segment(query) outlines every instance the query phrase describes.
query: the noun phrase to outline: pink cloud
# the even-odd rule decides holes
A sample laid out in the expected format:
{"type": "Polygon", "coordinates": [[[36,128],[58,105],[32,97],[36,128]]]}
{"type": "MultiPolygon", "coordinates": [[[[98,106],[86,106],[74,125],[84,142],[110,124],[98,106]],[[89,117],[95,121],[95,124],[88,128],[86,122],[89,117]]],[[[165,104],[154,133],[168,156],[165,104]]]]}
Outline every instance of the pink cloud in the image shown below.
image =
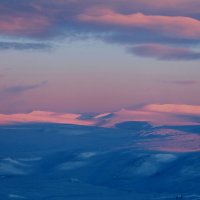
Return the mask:
{"type": "Polygon", "coordinates": [[[149,104],[135,110],[122,109],[118,111],[114,112],[112,117],[108,118],[106,122],[103,126],[108,127],[116,126],[114,124],[119,123],[127,121],[145,121],[151,123],[151,124],[156,126],[169,125],[199,125],[199,123],[198,123],[192,119],[183,117],[184,116],[195,116],[200,117],[200,106],[180,104],[149,104]]]}
{"type": "Polygon", "coordinates": [[[25,123],[43,122],[46,123],[61,123],[65,124],[90,125],[100,126],[107,127],[111,127],[115,126],[115,124],[128,121],[145,121],[150,123],[155,126],[170,125],[199,125],[199,123],[195,121],[191,118],[186,118],[182,116],[200,117],[200,106],[189,105],[179,104],[149,104],[142,107],[138,108],[134,110],[122,109],[118,111],[111,113],[105,113],[92,117],[88,119],[81,118],[82,114],[74,114],[68,113],[64,114],[51,112],[47,112],[37,111],[29,113],[23,114],[0,114],[0,124],[25,123]]]}
{"type": "Polygon", "coordinates": [[[198,125],[198,123],[188,120],[178,116],[177,117],[175,113],[170,113],[158,112],[149,110],[144,107],[143,109],[139,110],[129,110],[123,109],[114,113],[114,117],[111,118],[107,120],[107,122],[102,126],[107,127],[113,127],[116,125],[114,124],[121,123],[127,121],[145,121],[150,123],[155,126],[170,125],[198,125]]]}
{"type": "MultiPolygon", "coordinates": [[[[199,43],[200,39],[200,23],[199,18],[200,8],[200,4],[199,0],[155,0],[151,1],[147,0],[87,0],[83,1],[79,0],[53,0],[17,1],[10,4],[7,0],[2,0],[0,7],[0,35],[6,36],[23,37],[29,37],[33,39],[43,39],[52,38],[56,39],[61,36],[70,37],[94,36],[108,42],[114,42],[122,44],[129,44],[164,43],[177,45],[181,44],[188,48],[187,44],[199,43]]],[[[189,60],[200,56],[189,50],[189,60]]]]}
{"type": "Polygon", "coordinates": [[[91,125],[95,124],[91,121],[87,120],[81,120],[77,119],[81,116],[78,114],[62,114],[50,112],[47,112],[35,111],[30,113],[24,114],[14,114],[8,115],[0,114],[0,124],[4,124],[23,123],[56,123],[67,124],[86,125],[91,125]]]}
{"type": "Polygon", "coordinates": [[[47,17],[43,16],[25,14],[23,15],[17,14],[13,16],[9,16],[1,18],[0,23],[0,32],[5,34],[14,35],[22,35],[20,34],[27,35],[35,35],[40,34],[45,31],[47,30],[51,23],[47,17]]]}
{"type": "Polygon", "coordinates": [[[200,106],[198,105],[193,105],[177,104],[148,104],[150,105],[146,105],[143,109],[150,112],[161,113],[179,114],[188,115],[199,115],[200,117],[200,106]]]}
{"type": "Polygon", "coordinates": [[[190,17],[180,16],[172,16],[150,15],[146,15],[142,13],[138,13],[128,14],[127,15],[115,12],[115,11],[108,9],[97,10],[95,8],[94,10],[90,10],[78,16],[78,20],[90,23],[96,23],[106,25],[110,25],[122,27],[135,28],[143,28],[149,30],[158,31],[164,35],[171,37],[193,38],[195,39],[200,38],[200,21],[196,19],[190,17]]]}

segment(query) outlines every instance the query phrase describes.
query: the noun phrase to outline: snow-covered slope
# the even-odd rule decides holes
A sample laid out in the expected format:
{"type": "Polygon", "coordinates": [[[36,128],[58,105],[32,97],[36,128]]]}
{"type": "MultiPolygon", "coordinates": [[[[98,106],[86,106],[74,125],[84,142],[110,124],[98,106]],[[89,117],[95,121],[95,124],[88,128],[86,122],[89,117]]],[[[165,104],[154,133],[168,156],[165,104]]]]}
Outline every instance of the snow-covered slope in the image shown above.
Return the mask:
{"type": "Polygon", "coordinates": [[[164,127],[154,128],[146,122],[137,122],[131,123],[129,122],[120,124],[114,128],[105,128],[85,126],[54,124],[25,124],[0,127],[0,195],[3,200],[12,199],[48,200],[53,200],[73,199],[77,200],[116,199],[140,199],[145,200],[150,199],[175,199],[177,194],[183,194],[185,199],[199,199],[200,195],[200,150],[199,146],[200,142],[198,131],[200,127],[164,127]],[[188,130],[195,130],[193,133],[188,130]]]}

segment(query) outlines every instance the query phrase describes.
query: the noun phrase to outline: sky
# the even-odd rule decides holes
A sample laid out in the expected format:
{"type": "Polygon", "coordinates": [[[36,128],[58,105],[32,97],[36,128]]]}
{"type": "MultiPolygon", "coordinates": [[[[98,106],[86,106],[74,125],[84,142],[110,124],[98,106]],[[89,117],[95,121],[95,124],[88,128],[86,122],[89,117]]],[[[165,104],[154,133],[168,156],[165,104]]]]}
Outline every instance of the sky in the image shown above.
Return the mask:
{"type": "Polygon", "coordinates": [[[33,111],[43,111],[63,113],[93,113],[116,112],[122,108],[131,109],[141,106],[153,104],[190,105],[189,110],[193,110],[193,105],[198,107],[200,100],[199,90],[200,86],[200,46],[200,0],[83,0],[0,0],[0,114],[6,114],[29,113],[33,111]]]}

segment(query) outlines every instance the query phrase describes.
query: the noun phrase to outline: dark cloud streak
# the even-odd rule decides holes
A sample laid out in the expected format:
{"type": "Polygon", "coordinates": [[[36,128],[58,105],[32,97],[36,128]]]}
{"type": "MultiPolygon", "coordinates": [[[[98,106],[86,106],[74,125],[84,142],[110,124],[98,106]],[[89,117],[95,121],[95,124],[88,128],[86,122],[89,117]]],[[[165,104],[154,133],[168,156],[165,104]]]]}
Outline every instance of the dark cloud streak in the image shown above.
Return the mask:
{"type": "Polygon", "coordinates": [[[44,81],[36,84],[28,85],[21,85],[11,86],[3,89],[0,93],[3,95],[3,94],[6,95],[15,95],[22,94],[26,92],[40,88],[46,85],[47,85],[47,81],[44,81]]]}
{"type": "Polygon", "coordinates": [[[16,50],[47,50],[51,48],[51,45],[50,44],[42,43],[33,43],[27,42],[29,43],[13,42],[0,42],[0,50],[11,50],[9,49],[16,50]]]}
{"type": "Polygon", "coordinates": [[[179,60],[177,61],[186,60],[199,60],[200,58],[200,53],[189,49],[183,48],[172,47],[154,44],[149,44],[145,45],[141,45],[128,48],[128,52],[143,57],[147,57],[154,58],[158,60],[163,60],[174,61],[179,60]]]}

